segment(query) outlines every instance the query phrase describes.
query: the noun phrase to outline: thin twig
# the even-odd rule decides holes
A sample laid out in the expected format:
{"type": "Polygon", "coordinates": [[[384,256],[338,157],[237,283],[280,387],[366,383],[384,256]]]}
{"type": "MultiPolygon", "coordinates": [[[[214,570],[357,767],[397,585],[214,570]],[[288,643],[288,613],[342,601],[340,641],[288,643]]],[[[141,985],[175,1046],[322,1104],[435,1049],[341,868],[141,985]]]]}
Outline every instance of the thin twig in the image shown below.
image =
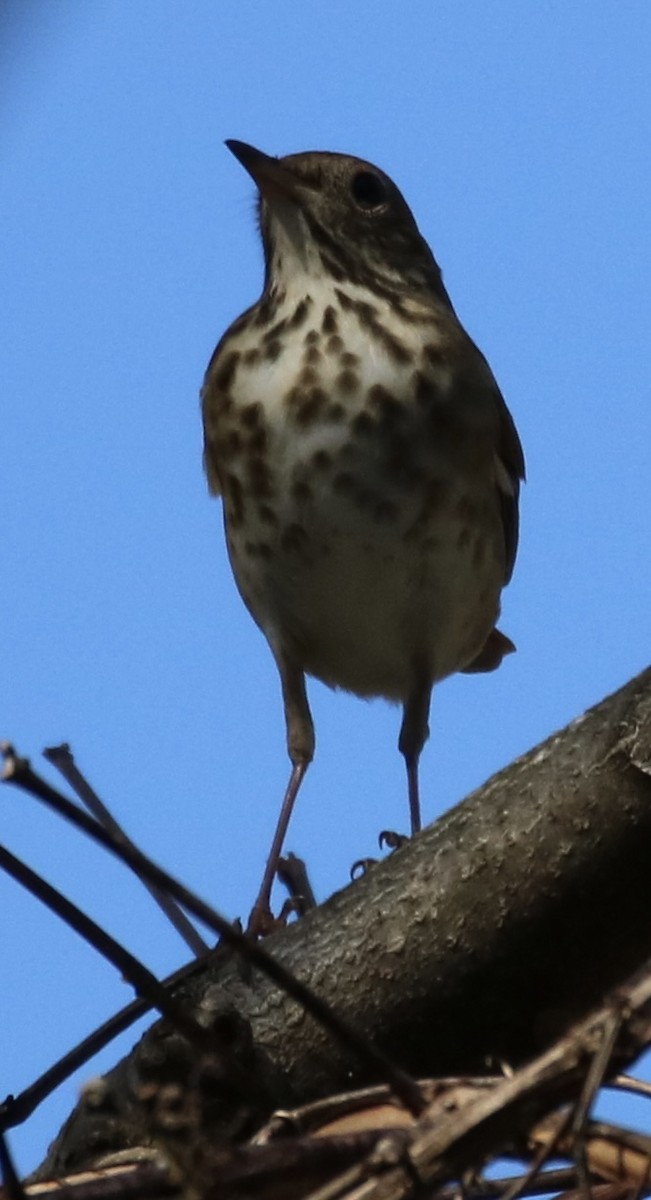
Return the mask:
{"type": "Polygon", "coordinates": [[[244,957],[296,1001],[316,1020],[372,1070],[387,1080],[406,1108],[416,1116],[424,1109],[424,1102],[416,1081],[396,1064],[348,1021],[343,1019],[323,1000],[257,943],[235,929],[233,925],[179,881],[154,863],[134,847],[117,844],[111,834],[35,773],[27,760],[17,756],[12,746],[5,743],[0,749],[5,755],[4,779],[39,799],[149,880],[170,893],[179,903],[244,957]]]}
{"type": "MultiPolygon", "coordinates": [[[[576,1173],[574,1167],[552,1169],[545,1172],[540,1172],[531,1179],[528,1170],[523,1177],[504,1177],[500,1179],[492,1180],[481,1177],[470,1190],[471,1200],[484,1200],[496,1195],[502,1200],[508,1194],[506,1189],[518,1187],[516,1195],[533,1196],[549,1194],[569,1188],[576,1181],[576,1173]]],[[[440,1189],[437,1194],[438,1200],[454,1200],[455,1189],[452,1185],[440,1189]]]]}
{"type": "Polygon", "coordinates": [[[25,1194],[14,1164],[4,1132],[0,1130],[0,1173],[2,1177],[2,1181],[9,1200],[25,1200],[25,1194]]]}
{"type": "Polygon", "coordinates": [[[513,1200],[522,1195],[527,1194],[547,1161],[552,1157],[563,1135],[566,1131],[571,1121],[571,1110],[564,1115],[563,1120],[559,1121],[558,1127],[549,1142],[540,1146],[534,1157],[533,1161],[523,1175],[511,1181],[506,1187],[500,1200],[513,1200]]]}
{"type": "Polygon", "coordinates": [[[585,1146],[585,1131],[592,1106],[606,1074],[622,1023],[623,1013],[617,1008],[610,1011],[604,1021],[600,1043],[593,1057],[580,1095],[574,1107],[570,1130],[580,1189],[584,1200],[590,1200],[590,1187],[589,1172],[585,1146]]]}
{"type": "Polygon", "coordinates": [[[155,976],[134,956],[56,889],[4,847],[0,845],[0,867],[50,909],[120,971],[137,993],[141,994],[191,1042],[205,1048],[211,1045],[211,1035],[172,997],[155,976]]]}
{"type": "Polygon", "coordinates": [[[648,1099],[651,1098],[651,1083],[645,1081],[627,1074],[619,1074],[607,1081],[604,1086],[609,1089],[626,1091],[632,1094],[643,1096],[648,1099]]]}
{"type": "MultiPolygon", "coordinates": [[[[47,761],[53,764],[89,811],[116,839],[126,845],[136,846],[88,782],[76,764],[68,742],[58,746],[47,748],[42,752],[47,761]]],[[[196,957],[200,957],[210,949],[178,904],[165,892],[145,880],[136,872],[138,878],[151,894],[156,903],[196,957]]]]}
{"type": "MultiPolygon", "coordinates": [[[[140,998],[125,1006],[104,1022],[52,1065],[20,1093],[0,1103],[0,1129],[8,1129],[24,1122],[33,1113],[40,1103],[81,1066],[154,1007],[148,999],[140,998]]],[[[171,990],[186,980],[198,970],[197,960],[193,960],[161,981],[161,986],[171,990]]]]}

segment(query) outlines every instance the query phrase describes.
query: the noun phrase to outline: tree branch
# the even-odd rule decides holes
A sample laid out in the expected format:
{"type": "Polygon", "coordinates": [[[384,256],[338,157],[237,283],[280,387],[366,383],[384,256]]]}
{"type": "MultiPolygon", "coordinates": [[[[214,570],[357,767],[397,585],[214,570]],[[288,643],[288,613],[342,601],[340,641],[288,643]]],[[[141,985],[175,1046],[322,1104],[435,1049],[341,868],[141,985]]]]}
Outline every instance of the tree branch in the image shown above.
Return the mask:
{"type": "MultiPolygon", "coordinates": [[[[365,876],[265,943],[267,949],[343,1015],[351,1018],[408,1070],[421,1075],[476,1073],[498,1060],[517,1065],[540,1052],[651,956],[651,674],[651,669],[512,765],[365,876]]],[[[208,959],[178,995],[198,1008],[204,1021],[215,1021],[232,1012],[251,1029],[245,1055],[254,1056],[277,1105],[297,1103],[373,1081],[354,1056],[303,1014],[299,1006],[255,970],[245,976],[235,961],[213,967],[208,959]]],[[[40,1172],[54,1176],[90,1161],[96,1152],[132,1145],[144,1137],[136,1091],[144,1079],[179,1077],[190,1069],[178,1036],[160,1021],[104,1080],[105,1104],[79,1104],[40,1172]]],[[[233,1112],[216,1116],[215,1137],[229,1127],[233,1112]]]]}

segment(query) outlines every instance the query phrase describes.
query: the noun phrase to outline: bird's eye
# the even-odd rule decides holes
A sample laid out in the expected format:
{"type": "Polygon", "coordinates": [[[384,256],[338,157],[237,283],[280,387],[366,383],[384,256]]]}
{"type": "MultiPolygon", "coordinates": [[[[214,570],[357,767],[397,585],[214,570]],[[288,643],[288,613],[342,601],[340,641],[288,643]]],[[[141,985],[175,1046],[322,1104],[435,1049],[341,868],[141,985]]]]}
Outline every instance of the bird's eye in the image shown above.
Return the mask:
{"type": "Polygon", "coordinates": [[[368,210],[373,210],[381,207],[387,202],[387,193],[384,183],[380,177],[371,171],[359,171],[353,177],[351,183],[351,192],[354,199],[361,208],[368,210]]]}

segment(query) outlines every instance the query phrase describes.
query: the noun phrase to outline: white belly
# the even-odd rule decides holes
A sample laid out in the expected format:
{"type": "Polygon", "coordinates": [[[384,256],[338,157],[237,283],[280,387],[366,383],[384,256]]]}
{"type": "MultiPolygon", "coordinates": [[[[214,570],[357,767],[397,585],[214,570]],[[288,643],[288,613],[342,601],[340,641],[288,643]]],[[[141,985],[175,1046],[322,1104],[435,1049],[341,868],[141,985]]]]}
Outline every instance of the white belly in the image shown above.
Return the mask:
{"type": "MultiPolygon", "coordinates": [[[[262,363],[237,379],[237,413],[257,405],[261,412],[251,433],[265,429],[260,468],[253,470],[248,455],[235,456],[228,468],[243,498],[237,521],[226,511],[227,536],[232,566],[242,596],[273,648],[288,648],[302,669],[327,683],[362,695],[404,699],[419,666],[435,681],[467,664],[479,651],[497,619],[504,566],[498,502],[489,454],[479,471],[451,462],[445,442],[432,436],[426,412],[414,403],[408,390],[413,372],[371,343],[355,321],[338,329],[347,351],[358,355],[354,388],[341,388],[342,355],[320,353],[317,384],[327,397],[317,412],[301,415],[288,397],[287,381],[305,371],[305,341],[291,343],[276,361],[262,363]],[[377,420],[383,414],[369,406],[369,392],[379,379],[390,398],[409,400],[397,417],[389,405],[384,435],[378,438],[364,423],[364,413],[377,420]]],[[[441,371],[435,381],[443,404],[451,381],[441,371]]],[[[420,342],[414,342],[414,359],[417,363],[420,342]]],[[[423,337],[416,326],[413,339],[423,337]]]]}

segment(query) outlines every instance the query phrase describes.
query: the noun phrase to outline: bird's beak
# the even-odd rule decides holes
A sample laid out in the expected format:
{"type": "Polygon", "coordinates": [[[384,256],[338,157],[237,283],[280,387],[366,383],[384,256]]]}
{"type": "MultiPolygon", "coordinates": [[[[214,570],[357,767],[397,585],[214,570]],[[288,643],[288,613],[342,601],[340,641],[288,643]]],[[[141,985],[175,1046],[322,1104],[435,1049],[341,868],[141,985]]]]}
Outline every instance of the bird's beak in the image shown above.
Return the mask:
{"type": "Polygon", "coordinates": [[[276,158],[270,156],[248,144],[237,140],[229,139],[224,143],[253,179],[263,197],[271,202],[275,199],[291,199],[297,202],[306,185],[301,181],[276,158]]]}

